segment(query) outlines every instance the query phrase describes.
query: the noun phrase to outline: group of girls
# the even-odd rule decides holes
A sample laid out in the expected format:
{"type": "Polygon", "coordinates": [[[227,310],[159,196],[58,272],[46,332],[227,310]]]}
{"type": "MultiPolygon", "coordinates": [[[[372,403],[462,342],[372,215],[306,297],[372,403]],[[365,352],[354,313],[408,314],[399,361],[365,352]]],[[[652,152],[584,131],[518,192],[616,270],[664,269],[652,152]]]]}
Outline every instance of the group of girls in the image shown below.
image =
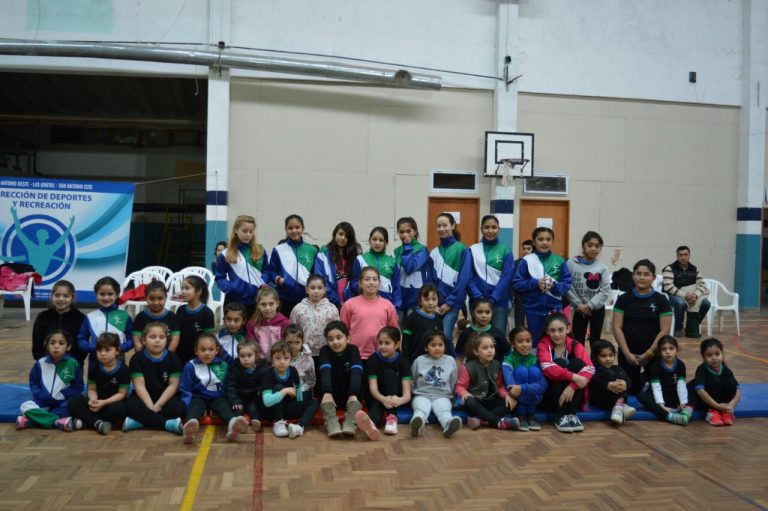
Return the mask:
{"type": "MultiPolygon", "coordinates": [[[[582,255],[567,261],[550,251],[555,233],[542,226],[532,232],[533,251],[516,262],[507,246],[498,243],[499,223],[491,214],[481,220],[482,241],[469,248],[461,244],[453,215],[442,212],[435,221],[441,244],[428,254],[412,218],[401,218],[396,225],[402,243],[393,257],[386,254],[387,230],[376,226],[369,235],[370,251],[362,255],[351,224],[337,224],[330,244],[320,249],[303,242],[304,221],[296,214],[285,219],[286,239],[268,254],[255,240],[255,218],[242,215],[235,220],[230,241],[216,261],[216,281],[226,295],[224,328],[215,334],[213,314],[206,306],[208,289],[201,277],[189,276],[182,283],[183,306],[175,313],[165,309],[167,291],[161,282],[147,286],[147,308],[133,319],[116,305],[121,286],[108,276],[99,280],[94,288],[99,308],[85,316],[75,310],[73,285],[63,280],[53,287],[51,308],[37,317],[32,350],[38,360],[29,378],[35,399],[24,404],[17,423],[19,429],[33,425],[71,430],[86,425],[106,434],[124,413],[123,431],[145,427],[164,428],[193,441],[203,414],[212,410],[226,422],[230,441],[246,428],[248,418],[258,429],[262,415],[273,419],[277,436],[299,437],[319,406],[330,436],[354,434],[357,426],[374,440],[382,424],[386,433],[397,433],[396,409],[412,402],[411,434],[418,436],[432,411],[448,438],[462,425],[449,413],[454,402],[469,414],[472,429],[484,424],[503,429],[539,430],[533,412],[539,404],[555,411],[555,427],[564,433],[584,430],[575,412],[585,403],[611,407],[611,421],[621,424],[636,411],[626,403],[627,395],[637,393],[644,406],[669,422],[685,425],[690,417],[684,365],[676,358],[676,341],[667,335],[670,304],[650,287],[656,272],[650,260],[639,261],[633,270],[634,290],[621,296],[614,307],[614,333],[619,349],[616,367],[614,344],[593,340],[591,358],[584,345],[587,323],[593,336],[603,329],[608,269],[597,260],[603,241],[599,234],[589,231],[582,240],[582,255]],[[506,336],[511,291],[521,293],[528,327],[517,326],[506,336]],[[474,321],[453,346],[453,326],[468,292],[474,321]],[[575,339],[569,336],[569,320],[561,312],[566,296],[573,310],[575,339]],[[82,364],[88,356],[88,398],[82,402],[82,364]],[[132,349],[128,382],[123,355],[132,349]],[[367,401],[370,415],[363,412],[361,401],[367,401]],[[338,420],[337,409],[344,410],[343,423],[338,420]]],[[[704,355],[719,348],[715,343],[701,349],[707,363],[694,388],[714,425],[730,424],[739,395],[737,384],[720,357],[704,355]]]]}

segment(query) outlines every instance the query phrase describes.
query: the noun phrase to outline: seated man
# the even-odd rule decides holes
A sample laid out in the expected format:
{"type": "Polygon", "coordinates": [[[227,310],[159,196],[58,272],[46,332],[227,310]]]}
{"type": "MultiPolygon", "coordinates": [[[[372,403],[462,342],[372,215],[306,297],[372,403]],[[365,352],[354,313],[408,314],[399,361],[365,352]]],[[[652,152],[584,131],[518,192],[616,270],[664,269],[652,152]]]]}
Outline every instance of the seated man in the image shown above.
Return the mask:
{"type": "Polygon", "coordinates": [[[679,246],[677,250],[677,261],[663,268],[663,291],[669,295],[670,302],[673,309],[676,328],[675,337],[683,336],[683,318],[687,309],[687,319],[684,333],[685,337],[696,338],[700,337],[699,325],[708,312],[711,304],[705,297],[709,291],[697,268],[689,262],[690,258],[690,249],[686,246],[679,246]]]}

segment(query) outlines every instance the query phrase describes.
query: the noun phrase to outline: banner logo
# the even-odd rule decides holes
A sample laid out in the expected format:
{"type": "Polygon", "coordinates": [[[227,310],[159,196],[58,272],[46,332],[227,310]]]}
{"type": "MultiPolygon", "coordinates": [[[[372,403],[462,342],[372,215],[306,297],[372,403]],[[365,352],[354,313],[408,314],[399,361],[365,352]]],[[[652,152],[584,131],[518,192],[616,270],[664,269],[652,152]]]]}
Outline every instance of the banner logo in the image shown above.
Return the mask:
{"type": "Polygon", "coordinates": [[[70,218],[69,225],[65,225],[55,217],[39,214],[34,214],[19,218],[15,208],[10,209],[15,224],[8,228],[2,240],[2,251],[3,259],[14,262],[29,264],[43,277],[42,285],[52,283],[64,277],[74,264],[76,255],[76,240],[71,231],[75,221],[74,215],[70,218]]]}

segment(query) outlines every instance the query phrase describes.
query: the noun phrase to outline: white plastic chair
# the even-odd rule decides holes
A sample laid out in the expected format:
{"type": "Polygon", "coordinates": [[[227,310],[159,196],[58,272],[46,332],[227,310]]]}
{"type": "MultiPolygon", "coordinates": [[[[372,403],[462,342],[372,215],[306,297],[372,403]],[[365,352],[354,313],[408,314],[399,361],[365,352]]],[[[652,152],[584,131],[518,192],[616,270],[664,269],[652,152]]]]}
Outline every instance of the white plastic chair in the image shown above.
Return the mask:
{"type": "Polygon", "coordinates": [[[213,300],[212,290],[215,283],[213,273],[207,268],[196,266],[190,266],[172,274],[167,281],[168,293],[169,297],[166,303],[166,309],[175,310],[185,303],[179,300],[174,300],[173,297],[181,293],[181,285],[185,277],[192,275],[199,276],[205,281],[209,291],[206,305],[213,310],[215,315],[218,308],[222,306],[224,302],[219,303],[213,300]]]}
{"type": "Polygon", "coordinates": [[[141,271],[149,271],[159,273],[162,277],[163,282],[167,284],[168,279],[173,273],[173,271],[166,267],[162,266],[149,266],[142,269],[141,271]]]}
{"type": "MultiPolygon", "coordinates": [[[[160,273],[146,268],[130,273],[124,280],[121,289],[124,291],[129,288],[135,288],[144,284],[148,284],[153,281],[159,281],[165,283],[166,277],[160,273]]],[[[146,305],[146,301],[134,300],[129,300],[121,306],[130,313],[131,308],[133,308],[133,312],[132,317],[135,317],[146,305]]]]}
{"type": "Polygon", "coordinates": [[[712,325],[717,313],[721,312],[719,320],[719,331],[722,332],[723,328],[723,316],[722,312],[730,311],[734,311],[737,331],[737,335],[740,335],[739,300],[739,294],[734,292],[730,292],[722,283],[714,279],[708,278],[704,280],[710,291],[708,298],[711,304],[711,307],[707,315],[707,335],[712,336],[712,325]],[[724,305],[720,303],[719,297],[721,293],[725,296],[730,298],[730,305],[724,305]]]}
{"type": "Polygon", "coordinates": [[[11,296],[21,296],[24,304],[25,314],[26,321],[30,321],[31,311],[31,300],[34,281],[34,277],[30,277],[24,290],[19,290],[9,291],[0,289],[0,317],[2,317],[4,308],[5,298],[6,295],[11,296]]]}

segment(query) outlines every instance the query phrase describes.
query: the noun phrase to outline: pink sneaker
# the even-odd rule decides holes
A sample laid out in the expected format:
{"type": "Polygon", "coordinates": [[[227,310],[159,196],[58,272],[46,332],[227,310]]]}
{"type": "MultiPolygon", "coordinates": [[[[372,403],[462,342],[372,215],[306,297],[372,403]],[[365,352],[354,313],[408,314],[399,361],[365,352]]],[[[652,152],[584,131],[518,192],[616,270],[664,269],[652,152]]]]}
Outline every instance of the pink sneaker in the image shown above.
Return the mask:
{"type": "Polygon", "coordinates": [[[734,413],[728,412],[722,412],[721,415],[723,422],[724,425],[729,426],[733,425],[735,417],[734,413]]]}
{"type": "Polygon", "coordinates": [[[31,420],[26,417],[22,415],[17,417],[16,424],[16,429],[19,430],[27,428],[31,426],[31,420]]]}
{"type": "Polygon", "coordinates": [[[384,429],[384,433],[388,435],[396,435],[398,432],[398,422],[396,414],[388,414],[386,417],[386,421],[384,429]]]}
{"type": "Polygon", "coordinates": [[[374,423],[364,411],[360,410],[355,413],[355,421],[358,428],[363,431],[370,440],[375,441],[379,440],[380,434],[374,423]]]}

